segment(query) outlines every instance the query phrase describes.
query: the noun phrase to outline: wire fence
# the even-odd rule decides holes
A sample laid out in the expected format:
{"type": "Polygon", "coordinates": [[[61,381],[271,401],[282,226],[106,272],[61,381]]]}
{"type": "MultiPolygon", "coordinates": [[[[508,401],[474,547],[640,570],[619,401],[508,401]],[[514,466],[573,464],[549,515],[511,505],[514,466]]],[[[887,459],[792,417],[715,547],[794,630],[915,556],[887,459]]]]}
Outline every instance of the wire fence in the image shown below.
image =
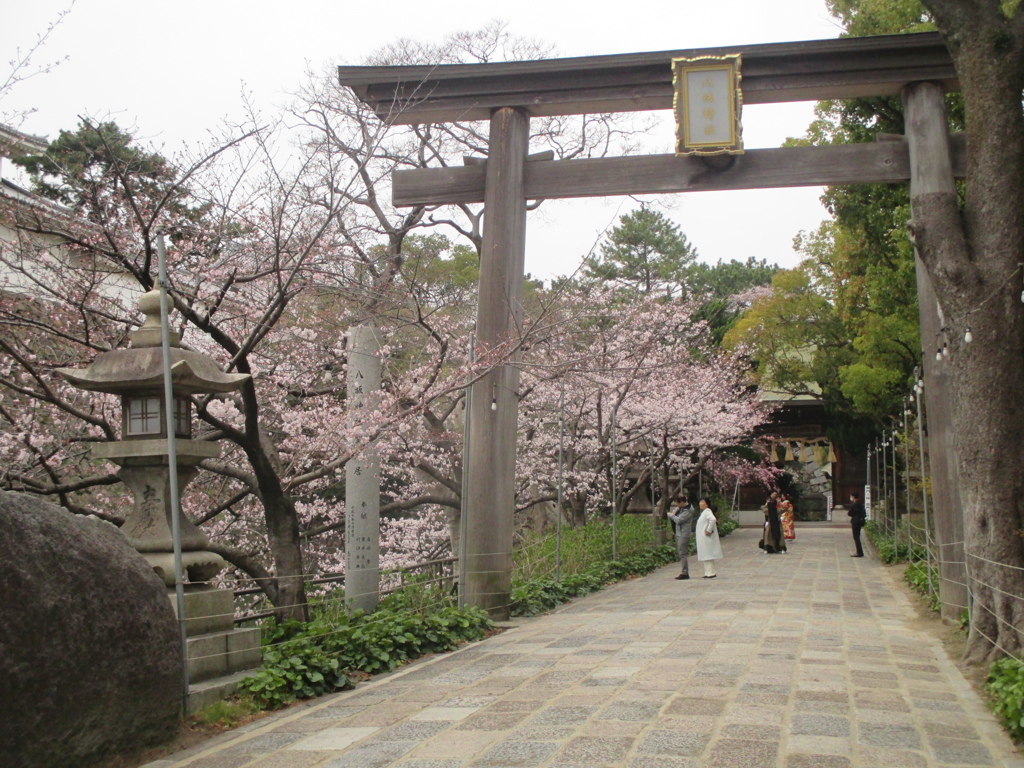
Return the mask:
{"type": "MultiPolygon", "coordinates": [[[[1024,617],[1024,568],[1016,564],[992,560],[973,550],[965,540],[941,541],[937,539],[934,502],[931,495],[928,457],[923,436],[923,382],[918,382],[906,405],[903,422],[884,432],[868,452],[868,484],[872,501],[871,518],[883,538],[881,557],[889,561],[905,561],[924,572],[924,587],[935,609],[959,613],[964,623],[1008,657],[1024,660],[1019,649],[1024,647],[1024,622],[1008,621],[1007,616],[1024,617]],[[999,627],[994,638],[982,628],[987,625],[999,627]],[[979,612],[985,612],[990,621],[974,621],[979,612]],[[1014,647],[1006,647],[999,638],[1012,638],[1014,647]],[[910,406],[916,404],[916,419],[910,406]]],[[[1007,536],[1024,536],[1024,531],[1006,531],[1007,536]]]]}

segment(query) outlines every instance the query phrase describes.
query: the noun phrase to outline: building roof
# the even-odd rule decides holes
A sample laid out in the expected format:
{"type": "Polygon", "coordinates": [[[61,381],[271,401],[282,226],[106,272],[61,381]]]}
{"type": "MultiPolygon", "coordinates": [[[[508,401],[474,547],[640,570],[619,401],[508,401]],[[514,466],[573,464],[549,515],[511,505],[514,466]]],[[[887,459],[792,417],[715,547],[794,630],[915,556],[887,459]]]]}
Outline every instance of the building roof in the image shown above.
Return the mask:
{"type": "Polygon", "coordinates": [[[49,147],[49,141],[44,137],[40,137],[24,133],[11,127],[0,124],[0,157],[10,158],[42,153],[49,147]]]}

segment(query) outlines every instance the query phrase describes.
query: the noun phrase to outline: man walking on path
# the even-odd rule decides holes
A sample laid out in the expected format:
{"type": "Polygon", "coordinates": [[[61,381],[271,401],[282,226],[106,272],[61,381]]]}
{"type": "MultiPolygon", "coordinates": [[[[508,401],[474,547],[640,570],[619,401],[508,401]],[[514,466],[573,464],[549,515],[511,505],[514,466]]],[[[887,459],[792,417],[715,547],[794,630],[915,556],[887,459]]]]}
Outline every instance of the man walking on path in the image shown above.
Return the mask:
{"type": "Polygon", "coordinates": [[[861,541],[861,532],[866,520],[866,511],[863,502],[861,501],[859,492],[855,491],[851,493],[851,505],[848,511],[851,521],[853,538],[856,546],[856,553],[851,557],[864,557],[861,541]]]}
{"type": "Polygon", "coordinates": [[[675,533],[677,549],[681,564],[681,573],[675,578],[679,580],[689,580],[688,563],[688,552],[691,530],[691,525],[694,511],[686,494],[680,491],[673,500],[673,506],[676,511],[668,516],[675,526],[675,533]]]}

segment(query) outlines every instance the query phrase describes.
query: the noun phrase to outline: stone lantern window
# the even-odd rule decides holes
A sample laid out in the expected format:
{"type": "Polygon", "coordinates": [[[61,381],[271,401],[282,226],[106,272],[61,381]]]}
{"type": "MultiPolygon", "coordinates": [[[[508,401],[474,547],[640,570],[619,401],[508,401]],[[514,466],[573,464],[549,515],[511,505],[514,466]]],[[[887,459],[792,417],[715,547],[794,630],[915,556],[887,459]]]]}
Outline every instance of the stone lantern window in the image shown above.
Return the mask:
{"type": "MultiPolygon", "coordinates": [[[[122,401],[122,426],[124,439],[162,437],[166,437],[165,425],[166,421],[163,411],[163,397],[154,394],[123,396],[122,401]]],[[[188,398],[175,397],[175,436],[186,439],[191,438],[192,403],[188,398]]]]}

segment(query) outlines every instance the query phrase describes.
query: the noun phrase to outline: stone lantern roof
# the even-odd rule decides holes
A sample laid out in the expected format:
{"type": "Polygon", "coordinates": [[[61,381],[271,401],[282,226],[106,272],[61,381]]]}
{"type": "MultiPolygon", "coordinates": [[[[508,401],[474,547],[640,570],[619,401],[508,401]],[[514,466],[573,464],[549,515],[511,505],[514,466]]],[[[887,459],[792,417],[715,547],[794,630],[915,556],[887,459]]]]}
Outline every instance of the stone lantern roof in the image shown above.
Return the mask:
{"type": "MultiPolygon", "coordinates": [[[[143,325],[130,333],[132,348],[112,350],[101,354],[85,369],[58,368],[57,372],[71,384],[81,389],[123,395],[129,392],[159,391],[163,386],[163,362],[161,344],[160,309],[160,295],[157,289],[140,296],[138,309],[146,315],[143,325]]],[[[231,392],[240,388],[249,378],[249,374],[233,374],[223,372],[214,360],[196,351],[181,348],[179,335],[171,332],[170,343],[172,387],[176,395],[231,392]]],[[[173,299],[168,295],[169,307],[173,311],[173,299]]]]}

